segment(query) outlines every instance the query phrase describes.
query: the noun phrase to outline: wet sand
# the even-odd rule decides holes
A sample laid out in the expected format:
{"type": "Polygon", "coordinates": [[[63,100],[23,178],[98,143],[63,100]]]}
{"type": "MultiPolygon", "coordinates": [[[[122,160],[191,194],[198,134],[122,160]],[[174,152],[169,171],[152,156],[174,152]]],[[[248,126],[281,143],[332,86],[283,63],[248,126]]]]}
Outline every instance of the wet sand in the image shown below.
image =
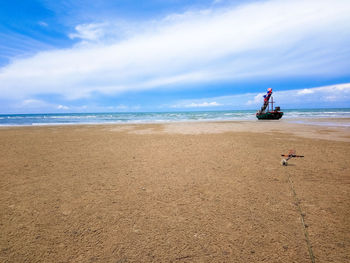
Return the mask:
{"type": "Polygon", "coordinates": [[[91,125],[0,128],[0,262],[228,262],[312,262],[312,256],[315,262],[350,262],[350,127],[344,127],[297,124],[276,121],[271,122],[176,123],[153,125],[91,125]],[[290,160],[287,168],[280,165],[281,153],[286,153],[291,148],[306,157],[290,160]]]}

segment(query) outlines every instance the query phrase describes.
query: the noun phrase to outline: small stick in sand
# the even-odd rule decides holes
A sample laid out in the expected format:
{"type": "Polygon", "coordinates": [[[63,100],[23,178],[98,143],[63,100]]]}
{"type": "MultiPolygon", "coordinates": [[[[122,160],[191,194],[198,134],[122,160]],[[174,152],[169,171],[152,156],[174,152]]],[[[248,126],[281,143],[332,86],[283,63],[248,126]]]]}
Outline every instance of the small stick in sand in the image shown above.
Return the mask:
{"type": "Polygon", "coordinates": [[[288,151],[288,154],[281,154],[282,157],[287,157],[286,159],[282,159],[281,162],[281,163],[283,166],[287,166],[288,164],[288,160],[292,158],[299,157],[305,157],[302,155],[296,155],[296,151],[292,149],[288,151]]]}

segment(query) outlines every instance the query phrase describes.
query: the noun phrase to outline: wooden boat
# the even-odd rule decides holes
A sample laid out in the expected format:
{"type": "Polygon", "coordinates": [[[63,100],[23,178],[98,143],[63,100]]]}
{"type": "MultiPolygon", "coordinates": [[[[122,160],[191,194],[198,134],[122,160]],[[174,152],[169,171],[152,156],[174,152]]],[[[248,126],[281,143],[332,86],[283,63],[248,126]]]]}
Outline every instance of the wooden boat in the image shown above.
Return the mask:
{"type": "Polygon", "coordinates": [[[280,107],[276,106],[278,107],[273,108],[273,103],[274,103],[272,95],[272,90],[273,89],[269,88],[266,95],[264,95],[264,103],[260,110],[256,113],[256,117],[260,120],[276,120],[281,119],[284,113],[281,110],[280,112],[280,107]],[[271,107],[270,109],[270,105],[271,103],[271,107]],[[270,100],[271,98],[271,102],[270,100]]]}

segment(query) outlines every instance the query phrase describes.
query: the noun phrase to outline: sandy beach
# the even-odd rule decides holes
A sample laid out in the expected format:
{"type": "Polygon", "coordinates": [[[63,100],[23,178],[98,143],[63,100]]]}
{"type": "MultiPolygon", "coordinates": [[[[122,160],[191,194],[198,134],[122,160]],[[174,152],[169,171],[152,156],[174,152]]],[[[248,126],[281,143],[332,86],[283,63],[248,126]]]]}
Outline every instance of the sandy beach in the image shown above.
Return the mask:
{"type": "Polygon", "coordinates": [[[350,262],[350,127],[296,124],[288,122],[236,122],[179,123],[130,125],[87,125],[28,127],[6,127],[0,129],[0,262],[255,262],[350,262]],[[281,166],[281,154],[287,153],[290,148],[306,157],[290,160],[288,167],[281,166]]]}

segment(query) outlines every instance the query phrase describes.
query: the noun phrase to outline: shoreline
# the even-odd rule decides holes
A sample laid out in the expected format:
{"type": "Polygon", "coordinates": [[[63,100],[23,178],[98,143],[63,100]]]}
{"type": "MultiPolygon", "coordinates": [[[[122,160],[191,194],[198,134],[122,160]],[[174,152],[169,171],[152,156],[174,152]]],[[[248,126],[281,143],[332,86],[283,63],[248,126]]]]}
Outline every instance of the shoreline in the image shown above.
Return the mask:
{"type": "Polygon", "coordinates": [[[89,123],[85,124],[80,123],[72,124],[60,124],[54,125],[50,124],[40,125],[6,126],[0,126],[0,130],[32,129],[71,128],[93,128],[95,127],[115,131],[124,131],[128,133],[145,134],[212,134],[232,132],[234,133],[239,132],[260,133],[258,134],[275,132],[294,135],[300,137],[314,139],[322,139],[334,141],[339,141],[350,142],[350,118],[311,118],[309,119],[299,119],[294,121],[290,120],[245,120],[223,121],[185,121],[173,122],[151,123],[103,123],[93,124],[89,123]]]}
{"type": "Polygon", "coordinates": [[[343,121],[347,121],[344,127],[350,126],[350,117],[322,117],[314,118],[316,117],[304,118],[292,118],[286,118],[278,120],[268,120],[246,119],[238,119],[218,120],[214,119],[202,120],[173,120],[167,121],[163,120],[157,121],[142,121],[112,122],[98,122],[64,123],[43,123],[21,124],[0,124],[0,128],[3,127],[21,127],[54,126],[58,126],[95,125],[140,125],[167,124],[190,123],[235,123],[239,122],[256,123],[263,123],[267,122],[274,123],[292,123],[297,124],[318,125],[322,125],[323,122],[326,127],[327,123],[336,125],[338,123],[343,121]]]}

